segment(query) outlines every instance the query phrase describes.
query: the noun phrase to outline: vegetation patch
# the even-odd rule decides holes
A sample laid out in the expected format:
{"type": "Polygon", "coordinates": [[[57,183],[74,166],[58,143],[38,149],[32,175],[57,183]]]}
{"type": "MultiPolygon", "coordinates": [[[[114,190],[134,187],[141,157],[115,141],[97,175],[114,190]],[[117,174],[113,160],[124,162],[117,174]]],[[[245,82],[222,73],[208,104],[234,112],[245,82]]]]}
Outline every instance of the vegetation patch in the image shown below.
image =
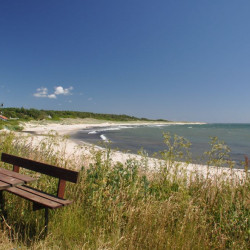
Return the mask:
{"type": "MultiPolygon", "coordinates": [[[[10,194],[5,194],[7,218],[2,215],[2,223],[0,248],[4,249],[5,247],[23,249],[31,248],[36,249],[173,249],[249,249],[249,239],[250,234],[249,213],[250,205],[249,200],[250,182],[247,173],[243,179],[238,179],[237,176],[227,179],[217,175],[214,179],[194,173],[190,176],[175,162],[175,155],[189,158],[188,149],[189,143],[182,138],[171,138],[165,134],[166,151],[162,152],[163,160],[159,171],[149,173],[146,166],[134,159],[128,160],[125,164],[113,162],[110,149],[93,152],[89,159],[84,156],[80,166],[75,164],[72,159],[66,158],[63,152],[55,150],[54,144],[63,143],[59,137],[48,136],[37,148],[27,143],[24,138],[18,138],[12,133],[0,133],[0,152],[5,152],[33,159],[68,168],[80,168],[80,182],[76,185],[68,185],[65,196],[69,199],[75,200],[73,204],[57,211],[50,211],[49,233],[46,239],[42,238],[44,227],[44,220],[43,211],[32,212],[31,203],[10,194]],[[91,159],[91,164],[86,163],[91,159]]],[[[39,181],[33,184],[50,193],[56,191],[57,185],[55,180],[46,176],[40,176],[39,181]]],[[[210,157],[223,154],[222,148],[218,146],[219,154],[215,152],[218,141],[213,139],[210,152],[205,153],[210,156],[209,161],[215,164],[217,160],[210,157]]],[[[2,163],[0,167],[10,168],[11,167],[2,163]]],[[[219,158],[217,163],[221,164],[223,158],[219,158]]]]}
{"type": "MultiPolygon", "coordinates": [[[[44,110],[30,109],[20,108],[3,108],[1,109],[6,117],[11,118],[24,120],[28,121],[29,120],[36,120],[51,119],[56,121],[61,119],[62,118],[80,118],[82,119],[87,118],[91,118],[100,120],[117,121],[152,121],[152,120],[145,118],[138,118],[136,117],[123,114],[110,114],[94,113],[90,112],[70,111],[66,111],[44,110]]],[[[159,119],[161,120],[156,120],[159,121],[166,121],[168,120],[159,119]]]]}

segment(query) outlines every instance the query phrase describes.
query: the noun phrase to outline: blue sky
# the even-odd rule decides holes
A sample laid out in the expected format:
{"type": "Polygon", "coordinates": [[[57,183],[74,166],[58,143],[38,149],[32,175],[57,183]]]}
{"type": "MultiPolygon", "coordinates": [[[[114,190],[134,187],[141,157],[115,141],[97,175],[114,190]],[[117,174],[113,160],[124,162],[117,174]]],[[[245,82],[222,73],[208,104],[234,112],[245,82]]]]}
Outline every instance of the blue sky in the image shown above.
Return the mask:
{"type": "Polygon", "coordinates": [[[72,110],[106,113],[125,114],[157,119],[162,118],[179,121],[230,122],[250,122],[250,0],[235,1],[227,0],[125,0],[45,0],[41,1],[27,0],[1,0],[0,5],[0,101],[7,107],[19,107],[43,109],[72,110]]]}

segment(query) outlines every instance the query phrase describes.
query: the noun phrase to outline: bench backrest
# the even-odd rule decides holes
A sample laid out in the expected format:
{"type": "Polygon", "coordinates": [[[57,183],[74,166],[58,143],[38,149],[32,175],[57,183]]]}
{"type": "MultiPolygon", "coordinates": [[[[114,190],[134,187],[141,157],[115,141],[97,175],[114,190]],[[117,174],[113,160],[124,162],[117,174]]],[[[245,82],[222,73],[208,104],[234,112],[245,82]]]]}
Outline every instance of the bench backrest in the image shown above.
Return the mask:
{"type": "Polygon", "coordinates": [[[58,197],[63,198],[65,189],[66,181],[71,181],[69,182],[77,183],[79,174],[78,172],[51,165],[39,162],[24,158],[4,153],[2,153],[1,160],[3,162],[8,163],[13,165],[13,171],[18,172],[19,172],[19,167],[21,167],[44,174],[54,177],[59,178],[58,191],[58,197]]]}

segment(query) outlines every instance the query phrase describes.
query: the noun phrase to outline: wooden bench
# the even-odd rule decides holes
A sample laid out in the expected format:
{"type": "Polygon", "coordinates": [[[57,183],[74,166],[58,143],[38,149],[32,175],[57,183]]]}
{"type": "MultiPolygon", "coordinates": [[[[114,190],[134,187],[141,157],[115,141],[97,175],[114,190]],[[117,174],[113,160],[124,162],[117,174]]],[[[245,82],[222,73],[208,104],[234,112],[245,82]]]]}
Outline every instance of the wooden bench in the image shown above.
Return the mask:
{"type": "Polygon", "coordinates": [[[59,179],[57,191],[57,196],[49,194],[37,189],[24,185],[19,185],[10,187],[4,190],[33,202],[33,210],[45,209],[45,227],[46,233],[48,226],[48,209],[56,209],[68,205],[72,203],[72,201],[64,199],[65,188],[66,186],[66,181],[77,183],[79,175],[78,172],[58,167],[43,163],[20,157],[4,153],[2,153],[1,160],[3,162],[13,165],[13,172],[19,173],[20,167],[51,176],[59,179]]]}

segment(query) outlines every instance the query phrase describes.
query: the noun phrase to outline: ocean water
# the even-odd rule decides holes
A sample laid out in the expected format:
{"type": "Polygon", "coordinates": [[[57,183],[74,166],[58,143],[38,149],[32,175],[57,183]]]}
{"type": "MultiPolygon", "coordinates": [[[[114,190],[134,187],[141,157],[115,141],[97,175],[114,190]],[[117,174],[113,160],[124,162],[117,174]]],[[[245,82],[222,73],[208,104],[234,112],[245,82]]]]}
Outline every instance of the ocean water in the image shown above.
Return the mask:
{"type": "Polygon", "coordinates": [[[137,126],[121,126],[105,127],[81,130],[71,136],[71,138],[79,142],[84,141],[97,145],[103,145],[104,142],[110,142],[109,147],[117,149],[121,151],[128,151],[132,153],[136,153],[143,148],[150,156],[157,152],[164,150],[166,148],[163,142],[163,133],[168,132],[172,135],[177,135],[182,136],[189,140],[192,144],[191,151],[193,159],[197,162],[202,161],[200,158],[204,152],[209,150],[210,137],[216,136],[220,141],[224,141],[226,145],[230,146],[231,151],[230,155],[232,160],[237,163],[237,167],[241,167],[240,162],[245,160],[244,159],[245,154],[250,158],[250,124],[217,124],[191,125],[188,124],[184,125],[159,125],[137,126]]]}

